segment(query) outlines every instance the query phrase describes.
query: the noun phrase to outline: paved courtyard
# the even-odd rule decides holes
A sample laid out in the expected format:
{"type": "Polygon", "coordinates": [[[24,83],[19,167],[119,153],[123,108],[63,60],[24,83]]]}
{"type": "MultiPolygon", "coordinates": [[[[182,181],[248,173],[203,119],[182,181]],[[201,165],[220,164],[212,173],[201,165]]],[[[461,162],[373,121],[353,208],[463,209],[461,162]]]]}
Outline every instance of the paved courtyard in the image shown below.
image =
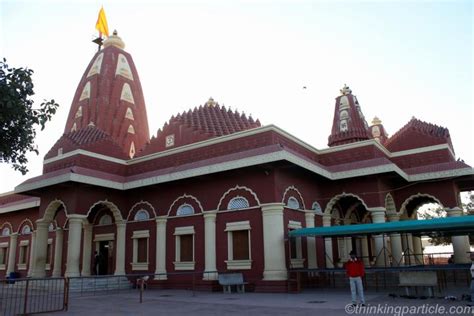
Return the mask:
{"type": "MultiPolygon", "coordinates": [[[[79,297],[71,297],[69,311],[56,313],[51,315],[103,315],[245,315],[321,315],[325,316],[336,315],[391,315],[395,316],[410,315],[474,315],[473,311],[466,306],[467,302],[447,300],[443,297],[428,299],[411,299],[396,297],[390,297],[387,292],[366,292],[367,309],[354,310],[352,306],[346,307],[350,300],[350,295],[347,290],[330,290],[308,290],[298,294],[279,294],[260,293],[230,294],[203,292],[195,292],[180,290],[155,290],[145,291],[142,304],[139,303],[139,293],[134,291],[120,294],[79,297]]],[[[467,293],[467,289],[462,289],[453,294],[459,296],[463,293],[467,293]]]]}

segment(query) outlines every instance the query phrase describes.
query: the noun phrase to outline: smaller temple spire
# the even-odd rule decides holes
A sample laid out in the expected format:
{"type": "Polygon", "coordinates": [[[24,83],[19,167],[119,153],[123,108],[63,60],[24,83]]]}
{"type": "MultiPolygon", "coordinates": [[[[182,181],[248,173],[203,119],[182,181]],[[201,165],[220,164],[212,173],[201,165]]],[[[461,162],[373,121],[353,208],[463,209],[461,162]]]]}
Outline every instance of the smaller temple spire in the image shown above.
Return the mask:
{"type": "Polygon", "coordinates": [[[369,128],[369,133],[370,137],[381,143],[384,146],[388,138],[388,135],[383,125],[382,126],[382,121],[376,116],[372,119],[372,124],[369,128]]]}
{"type": "Polygon", "coordinates": [[[356,96],[352,94],[352,90],[346,84],[340,91],[341,95],[336,98],[336,101],[334,114],[332,130],[328,140],[329,146],[335,146],[343,144],[365,140],[369,139],[368,126],[356,96]]]}

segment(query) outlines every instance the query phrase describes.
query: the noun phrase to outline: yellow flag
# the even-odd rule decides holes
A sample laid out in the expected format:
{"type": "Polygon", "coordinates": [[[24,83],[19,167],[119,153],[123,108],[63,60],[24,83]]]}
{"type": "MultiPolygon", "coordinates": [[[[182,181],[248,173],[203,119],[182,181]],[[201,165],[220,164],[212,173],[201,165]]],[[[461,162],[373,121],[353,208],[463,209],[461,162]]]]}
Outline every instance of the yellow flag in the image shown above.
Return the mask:
{"type": "Polygon", "coordinates": [[[96,24],[96,28],[99,32],[99,36],[102,37],[102,34],[106,35],[108,38],[109,34],[107,20],[105,14],[103,7],[102,7],[99,13],[98,19],[96,24]]]}

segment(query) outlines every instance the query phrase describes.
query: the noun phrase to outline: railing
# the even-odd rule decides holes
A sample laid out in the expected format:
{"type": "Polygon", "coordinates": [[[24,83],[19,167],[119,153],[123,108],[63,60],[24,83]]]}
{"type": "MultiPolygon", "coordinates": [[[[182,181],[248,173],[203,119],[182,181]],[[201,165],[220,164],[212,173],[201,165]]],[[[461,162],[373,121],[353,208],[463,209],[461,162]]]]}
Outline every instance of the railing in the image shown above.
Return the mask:
{"type": "Polygon", "coordinates": [[[38,279],[0,279],[0,314],[5,316],[12,315],[24,315],[58,311],[67,310],[68,292],[68,288],[67,279],[63,278],[42,278],[38,279]]]}

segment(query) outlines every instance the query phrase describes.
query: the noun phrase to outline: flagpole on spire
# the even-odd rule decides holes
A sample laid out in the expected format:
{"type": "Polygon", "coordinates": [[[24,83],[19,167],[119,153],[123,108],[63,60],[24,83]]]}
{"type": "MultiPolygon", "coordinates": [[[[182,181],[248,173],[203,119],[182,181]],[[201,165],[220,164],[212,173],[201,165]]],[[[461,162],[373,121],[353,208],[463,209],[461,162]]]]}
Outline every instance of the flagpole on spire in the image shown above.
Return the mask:
{"type": "Polygon", "coordinates": [[[99,13],[95,28],[99,31],[99,36],[95,39],[92,41],[98,45],[98,50],[100,51],[103,41],[102,35],[104,35],[107,37],[109,36],[108,25],[105,13],[103,6],[102,6],[99,12],[99,13]]]}

